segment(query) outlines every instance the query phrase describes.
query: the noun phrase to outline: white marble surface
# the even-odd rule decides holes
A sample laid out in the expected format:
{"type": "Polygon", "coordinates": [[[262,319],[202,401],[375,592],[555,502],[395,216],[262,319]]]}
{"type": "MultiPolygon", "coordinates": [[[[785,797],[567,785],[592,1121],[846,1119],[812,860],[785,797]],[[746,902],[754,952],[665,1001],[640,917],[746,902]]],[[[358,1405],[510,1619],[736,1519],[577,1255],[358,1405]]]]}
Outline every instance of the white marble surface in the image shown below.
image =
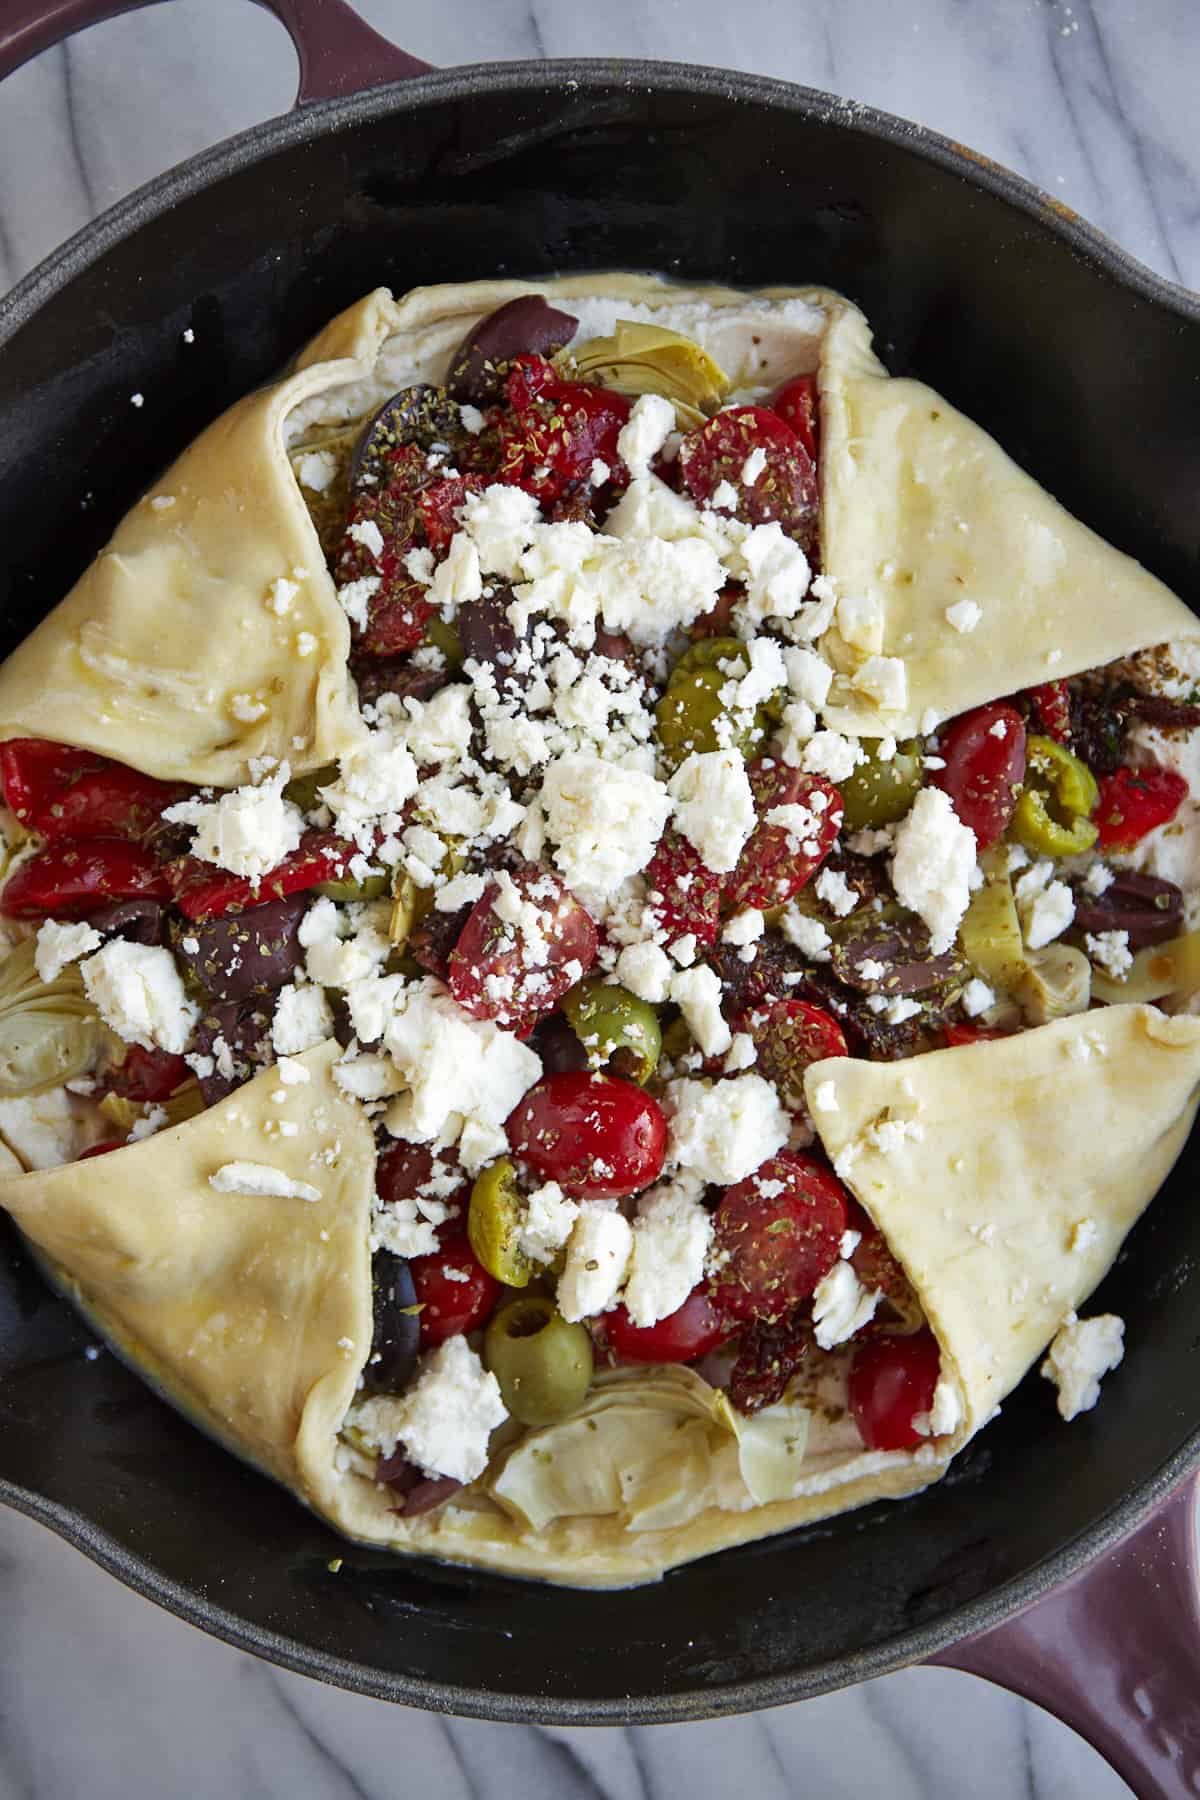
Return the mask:
{"type": "MultiPolygon", "coordinates": [[[[1108,1799],[1129,1791],[1087,1746],[1036,1708],[964,1676],[916,1669],[802,1706],[738,1720],[651,1729],[568,1731],[454,1722],[333,1691],[254,1661],[149,1606],[35,1524],[0,1513],[0,1800],[243,1800],[379,1800],[412,1787],[439,1800],[478,1795],[634,1800],[708,1800],[744,1792],[762,1800],[802,1794],[840,1800],[886,1791],[890,1800],[1108,1799]]],[[[1153,267],[1183,282],[1200,282],[1200,146],[1194,123],[1200,17],[1193,0],[885,0],[483,0],[361,0],[361,13],[407,48],[436,63],[545,55],[643,54],[764,71],[881,105],[958,137],[1029,176],[1096,222],[1153,267]]],[[[0,93],[0,289],[107,205],[170,164],[289,105],[295,64],[280,26],[245,0],[175,0],[98,28],[19,71],[0,93]]]]}

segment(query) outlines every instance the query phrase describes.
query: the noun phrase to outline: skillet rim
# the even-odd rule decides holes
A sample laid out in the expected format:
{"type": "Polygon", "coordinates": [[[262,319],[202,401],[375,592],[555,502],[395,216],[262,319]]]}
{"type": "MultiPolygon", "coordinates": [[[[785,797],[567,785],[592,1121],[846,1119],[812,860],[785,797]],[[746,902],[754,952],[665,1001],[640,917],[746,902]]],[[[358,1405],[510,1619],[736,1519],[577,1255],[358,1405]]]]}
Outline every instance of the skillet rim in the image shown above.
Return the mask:
{"type": "MultiPolygon", "coordinates": [[[[473,63],[314,103],[256,125],[155,177],[80,229],[32,269],[0,302],[1,350],[47,301],[104,254],[176,203],[278,151],[321,140],[402,107],[569,82],[579,91],[616,84],[730,100],[802,114],[823,126],[899,146],[1015,208],[1131,291],[1189,324],[1200,325],[1200,294],[1159,275],[1078,214],[1022,176],[936,131],[866,104],[775,78],[675,62],[615,58],[473,63]]],[[[76,1510],[10,1481],[0,1480],[0,1502],[46,1526],[132,1590],[214,1637],[300,1674],[375,1698],[499,1722],[599,1725],[681,1722],[779,1706],[892,1672],[1008,1620],[1078,1573],[1144,1522],[1190,1470],[1200,1466],[1200,1420],[1179,1449],[1121,1501],[1031,1569],[928,1623],[808,1669],[655,1696],[584,1700],[537,1694],[506,1694],[387,1671],[310,1648],[276,1631],[251,1623],[160,1572],[76,1510]]]]}

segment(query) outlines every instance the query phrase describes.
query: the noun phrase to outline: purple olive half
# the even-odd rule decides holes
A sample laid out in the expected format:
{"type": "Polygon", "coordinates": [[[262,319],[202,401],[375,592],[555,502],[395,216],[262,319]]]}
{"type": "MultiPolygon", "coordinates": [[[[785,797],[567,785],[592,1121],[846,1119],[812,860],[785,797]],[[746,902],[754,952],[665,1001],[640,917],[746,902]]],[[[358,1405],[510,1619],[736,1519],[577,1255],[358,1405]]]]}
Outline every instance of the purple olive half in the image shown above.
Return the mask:
{"type": "Polygon", "coordinates": [[[184,920],[171,923],[172,950],[189,975],[214,1001],[235,1001],[279,989],[291,978],[304,953],[297,934],[311,896],[303,893],[201,922],[184,920]]]}
{"type": "Polygon", "coordinates": [[[502,684],[506,674],[511,677],[513,663],[518,645],[529,634],[527,629],[519,637],[509,618],[507,610],[513,599],[511,588],[496,582],[492,593],[460,608],[456,622],[464,657],[497,668],[497,678],[502,684]]]}
{"type": "Polygon", "coordinates": [[[214,1057],[214,1069],[210,1074],[199,1076],[199,1083],[206,1105],[213,1106],[273,1060],[270,1032],[275,1003],[274,993],[257,998],[217,1004],[208,1008],[197,1025],[193,1046],[197,1053],[214,1057]],[[218,1065],[227,1050],[233,1061],[232,1073],[223,1073],[218,1065]]]}
{"type": "Polygon", "coordinates": [[[1077,892],[1074,925],[1082,932],[1096,934],[1107,931],[1122,930],[1128,932],[1128,945],[1131,950],[1166,941],[1178,935],[1182,927],[1184,906],[1183,893],[1176,885],[1164,879],[1123,870],[1116,873],[1109,887],[1098,897],[1090,897],[1085,890],[1077,892]]]}
{"type": "Polygon", "coordinates": [[[455,400],[483,407],[495,401],[503,390],[503,367],[519,354],[553,354],[572,340],[579,324],[573,316],[553,308],[539,295],[526,295],[510,301],[483,319],[468,333],[451,360],[446,392],[455,400]]]}
{"type": "Polygon", "coordinates": [[[108,937],[117,937],[148,946],[160,945],[164,942],[166,916],[164,907],[158,902],[147,898],[136,898],[110,904],[89,914],[87,921],[96,930],[108,937]]]}
{"type": "Polygon", "coordinates": [[[419,1313],[414,1282],[407,1261],[391,1252],[383,1249],[375,1251],[372,1261],[374,1327],[371,1353],[362,1372],[361,1385],[366,1392],[399,1394],[406,1388],[416,1367],[419,1344],[419,1313]]]}
{"type": "Polygon", "coordinates": [[[356,683],[360,706],[373,705],[385,694],[393,694],[402,699],[411,697],[425,702],[448,683],[450,671],[415,668],[408,656],[380,657],[363,656],[352,661],[351,672],[356,683]]]}
{"type": "Polygon", "coordinates": [[[424,384],[400,390],[383,404],[364,427],[351,461],[349,477],[351,491],[385,484],[387,458],[393,451],[413,444],[428,453],[436,444],[448,444],[464,436],[459,407],[440,387],[424,384]]]}

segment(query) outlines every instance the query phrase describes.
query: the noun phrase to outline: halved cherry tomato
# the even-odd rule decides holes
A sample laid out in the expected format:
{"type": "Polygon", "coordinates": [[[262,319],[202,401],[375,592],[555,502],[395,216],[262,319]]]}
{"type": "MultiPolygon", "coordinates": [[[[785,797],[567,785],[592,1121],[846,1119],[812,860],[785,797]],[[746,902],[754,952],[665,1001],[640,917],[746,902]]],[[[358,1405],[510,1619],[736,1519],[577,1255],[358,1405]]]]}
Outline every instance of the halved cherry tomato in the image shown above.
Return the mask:
{"type": "Polygon", "coordinates": [[[163,868],[143,846],[120,839],[61,839],[48,846],[13,871],[0,894],[0,913],[12,917],[52,916],[61,919],[78,919],[112,901],[145,897],[165,901],[171,896],[163,868]]]}
{"type": "Polygon", "coordinates": [[[677,832],[669,829],[662,837],[646,870],[647,887],[657,924],[666,934],[666,942],[670,944],[687,935],[694,935],[700,948],[707,948],[716,942],[719,930],[723,877],[710,870],[690,842],[677,832]]]}
{"type": "Polygon", "coordinates": [[[715,1214],[715,1249],[725,1254],[713,1290],[718,1306],[730,1317],[746,1321],[778,1322],[809,1296],[838,1260],[840,1242],[847,1225],[847,1190],[828,1166],[807,1153],[785,1150],[763,1163],[752,1175],[726,1190],[715,1214]]]}
{"type": "Polygon", "coordinates": [[[803,1104],[803,1079],[805,1070],[816,1061],[849,1054],[846,1038],[838,1022],[825,1010],[799,999],[786,998],[765,1003],[740,1014],[731,1025],[732,1032],[749,1034],[758,1048],[757,1071],[776,1086],[785,1102],[796,1108],[803,1104]]]}
{"type": "Polygon", "coordinates": [[[847,1228],[859,1233],[859,1242],[851,1253],[849,1259],[862,1286],[868,1291],[880,1290],[886,1297],[910,1293],[910,1284],[900,1264],[891,1251],[883,1235],[858,1201],[847,1195],[847,1228]]]}
{"type": "Polygon", "coordinates": [[[456,514],[468,496],[482,491],[488,484],[484,476],[458,475],[436,480],[420,492],[420,506],[426,544],[438,557],[448,550],[452,539],[459,528],[456,514]]]}
{"type": "Polygon", "coordinates": [[[231,874],[193,857],[180,858],[166,866],[166,877],[177,908],[188,918],[198,920],[219,917],[231,911],[264,904],[339,877],[355,847],[329,833],[306,831],[299,846],[288,858],[253,884],[248,878],[231,874]]]}
{"type": "Polygon", "coordinates": [[[1069,691],[1065,680],[1058,679],[1039,685],[1025,691],[1024,697],[1036,711],[1034,726],[1039,725],[1044,734],[1059,743],[1069,744],[1071,733],[1071,720],[1069,691]]]}
{"type": "Polygon", "coordinates": [[[819,426],[817,378],[814,373],[795,378],[781,385],[767,402],[768,408],[786,422],[797,435],[813,462],[817,462],[819,426]]]}
{"type": "Polygon", "coordinates": [[[681,444],[677,458],[686,488],[699,504],[711,503],[720,485],[728,482],[737,494],[734,516],[753,526],[777,521],[784,533],[807,547],[814,539],[818,505],[818,484],[813,460],[794,430],[773,412],[755,405],[728,407],[688,434],[681,444]],[[747,481],[745,473],[747,462],[757,451],[762,453],[761,464],[747,481]]]}
{"type": "Polygon", "coordinates": [[[92,1146],[81,1153],[77,1160],[85,1160],[107,1154],[125,1147],[124,1143],[119,1140],[111,1140],[102,1142],[92,1146]]]}
{"type": "Polygon", "coordinates": [[[46,740],[14,739],[0,745],[0,773],[6,802],[23,825],[47,838],[138,838],[159,821],[163,810],[189,792],[182,784],[159,781],[113,760],[46,740]]]}
{"type": "Polygon", "coordinates": [[[864,1443],[868,1449],[891,1450],[911,1448],[926,1440],[913,1428],[913,1416],[929,1412],[940,1371],[940,1352],[931,1331],[925,1330],[911,1335],[886,1337],[862,1343],[855,1351],[848,1379],[849,1406],[864,1443]]]}
{"type": "Polygon", "coordinates": [[[182,1055],[175,1055],[160,1049],[148,1050],[136,1045],[131,1045],[121,1066],[100,1074],[100,1085],[106,1092],[118,1094],[136,1102],[160,1102],[169,1098],[192,1074],[182,1055]]]}
{"type": "Polygon", "coordinates": [[[1099,829],[1098,847],[1106,850],[1130,848],[1150,832],[1173,817],[1189,791],[1186,779],[1175,771],[1155,764],[1134,768],[1123,765],[1100,782],[1100,798],[1093,818],[1099,829]]]}
{"type": "MultiPolygon", "coordinates": [[[[334,569],[339,587],[361,579],[374,579],[380,584],[367,601],[366,628],[353,627],[357,650],[374,655],[395,655],[418,647],[433,609],[424,588],[409,575],[404,559],[410,550],[420,546],[423,538],[421,496],[409,479],[411,460],[402,455],[392,460],[392,478],[384,488],[364,488],[355,499],[334,569]],[[377,555],[350,534],[354,527],[374,522],[383,538],[383,548],[377,555]]],[[[420,456],[421,477],[425,477],[424,456],[420,456]]]]}
{"type": "Polygon", "coordinates": [[[525,1034],[595,962],[599,933],[589,914],[555,875],[531,865],[514,871],[510,879],[519,896],[515,905],[507,885],[492,881],[473,907],[449,957],[448,985],[457,1003],[478,1020],[494,1020],[505,1029],[525,1034]],[[516,920],[505,915],[519,910],[516,920]],[[536,916],[525,913],[532,906],[536,916]]]}
{"type": "Polygon", "coordinates": [[[489,1319],[501,1291],[501,1284],[479,1264],[464,1233],[450,1239],[436,1252],[409,1260],[409,1267],[421,1312],[419,1318],[421,1350],[431,1348],[451,1337],[477,1329],[489,1319]]]}
{"type": "Polygon", "coordinates": [[[774,758],[759,758],[746,767],[759,821],[744,848],[733,872],[725,880],[722,903],[731,911],[749,907],[767,909],[784,904],[803,888],[828,855],[843,822],[843,805],[839,790],[823,776],[804,773],[774,758]],[[799,817],[786,823],[770,823],[769,813],[782,805],[802,808],[799,817]]]}
{"type": "Polygon", "coordinates": [[[435,1152],[430,1146],[398,1140],[379,1154],[376,1162],[375,1179],[376,1193],[383,1202],[390,1203],[413,1198],[428,1189],[429,1197],[435,1198],[452,1207],[470,1191],[471,1179],[463,1171],[459,1183],[447,1191],[434,1193],[432,1186],[435,1160],[443,1171],[458,1171],[458,1152],[453,1148],[435,1152]]]}
{"type": "Polygon", "coordinates": [[[497,480],[521,486],[545,507],[562,497],[567,490],[589,482],[593,460],[600,459],[608,465],[614,481],[621,487],[627,478],[617,447],[617,439],[633,408],[630,399],[611,390],[561,378],[547,360],[534,354],[514,357],[505,388],[511,411],[502,428],[501,460],[497,480]]]}
{"type": "Polygon", "coordinates": [[[597,1335],[621,1361],[641,1363],[675,1363],[688,1362],[703,1356],[723,1342],[735,1327],[719,1312],[705,1287],[696,1287],[675,1312],[647,1327],[634,1327],[623,1304],[617,1306],[597,1320],[597,1335]]]}
{"type": "Polygon", "coordinates": [[[556,1180],[567,1194],[578,1199],[619,1198],[636,1193],[656,1180],[662,1168],[667,1140],[667,1123],[657,1102],[631,1082],[598,1074],[570,1071],[543,1078],[525,1096],[507,1120],[506,1129],[513,1155],[545,1180],[556,1180]]]}
{"type": "Polygon", "coordinates": [[[953,1047],[998,1039],[1013,1034],[998,1028],[990,1028],[968,1023],[946,1022],[942,1028],[946,1047],[953,1047]]]}
{"type": "Polygon", "coordinates": [[[974,832],[980,849],[998,840],[1011,820],[1025,775],[1026,728],[1018,710],[1004,701],[982,706],[960,716],[940,731],[939,753],[946,766],[930,773],[929,782],[947,792],[958,818],[974,832]]]}

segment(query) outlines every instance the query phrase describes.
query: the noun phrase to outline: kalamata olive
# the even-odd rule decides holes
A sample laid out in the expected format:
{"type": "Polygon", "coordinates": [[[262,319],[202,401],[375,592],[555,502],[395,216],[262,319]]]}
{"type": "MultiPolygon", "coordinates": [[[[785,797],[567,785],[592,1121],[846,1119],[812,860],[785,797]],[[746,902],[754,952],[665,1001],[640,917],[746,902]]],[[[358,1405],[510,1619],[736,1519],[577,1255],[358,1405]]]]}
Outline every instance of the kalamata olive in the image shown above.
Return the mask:
{"type": "Polygon", "coordinates": [[[512,300],[484,318],[467,334],[452,358],[446,390],[453,399],[483,407],[499,398],[503,384],[503,365],[522,353],[549,355],[565,346],[574,337],[579,322],[572,316],[550,306],[540,295],[525,295],[512,300]]]}
{"type": "Polygon", "coordinates": [[[276,996],[270,994],[256,998],[218,1004],[206,1009],[197,1026],[193,1046],[196,1053],[214,1057],[214,1067],[210,1075],[199,1075],[199,1085],[207,1106],[216,1104],[268,1063],[273,1057],[270,1034],[276,996]]]}
{"type": "Polygon", "coordinates": [[[510,676],[518,645],[528,633],[517,634],[506,612],[513,598],[509,587],[496,583],[492,593],[460,608],[456,620],[465,658],[499,668],[498,680],[503,680],[507,672],[510,676]]]}
{"type": "Polygon", "coordinates": [[[230,1001],[276,990],[288,981],[304,955],[298,936],[299,925],[312,896],[303,892],[237,913],[230,913],[201,922],[184,920],[171,924],[172,948],[190,975],[216,1001],[230,1001]]]}
{"type": "Polygon", "coordinates": [[[1127,702],[1129,712],[1138,719],[1161,729],[1191,730],[1200,725],[1200,707],[1162,696],[1134,693],[1127,702]]]}
{"type": "Polygon", "coordinates": [[[891,997],[942,993],[963,985],[968,976],[964,960],[955,949],[938,956],[931,955],[927,928],[915,921],[902,921],[892,924],[871,922],[830,948],[830,965],[840,981],[864,992],[885,994],[891,997]]]}
{"type": "Polygon", "coordinates": [[[392,1489],[400,1501],[391,1511],[409,1518],[433,1510],[464,1485],[455,1478],[446,1476],[428,1477],[414,1464],[409,1461],[402,1449],[398,1447],[390,1457],[380,1458],[376,1468],[376,1480],[392,1489]]]}
{"type": "Polygon", "coordinates": [[[624,633],[611,632],[599,627],[596,632],[593,648],[594,654],[622,663],[631,664],[635,661],[637,653],[632,642],[624,633]]]}
{"type": "Polygon", "coordinates": [[[381,1248],[372,1257],[372,1272],[374,1327],[371,1353],[361,1374],[361,1386],[369,1393],[401,1393],[409,1382],[416,1366],[419,1343],[419,1313],[415,1288],[407,1260],[381,1248]]]}
{"type": "Polygon", "coordinates": [[[472,907],[468,904],[454,913],[446,913],[435,909],[413,928],[407,945],[408,953],[423,967],[444,980],[448,977],[450,956],[472,912],[472,907]]]}
{"type": "Polygon", "coordinates": [[[88,915],[87,922],[106,937],[118,937],[147,946],[161,945],[164,939],[166,914],[164,908],[159,902],[149,899],[132,899],[103,907],[88,915]]]}
{"type": "Polygon", "coordinates": [[[1098,897],[1090,897],[1086,890],[1077,890],[1075,925],[1078,930],[1092,934],[1116,930],[1128,931],[1131,950],[1166,941],[1179,934],[1183,918],[1183,893],[1176,885],[1164,879],[1124,870],[1116,871],[1109,887],[1098,897]]]}
{"type": "Polygon", "coordinates": [[[376,704],[383,694],[393,694],[402,699],[411,698],[425,701],[445,686],[449,678],[449,671],[443,668],[434,670],[414,667],[409,656],[385,657],[369,657],[353,658],[350,670],[357,686],[359,707],[376,704]]]}
{"type": "Polygon", "coordinates": [[[555,1012],[539,1021],[529,1041],[531,1047],[541,1059],[544,1074],[583,1070],[588,1067],[588,1052],[561,1012],[555,1012]]]}
{"type": "Polygon", "coordinates": [[[352,491],[385,484],[388,458],[391,452],[406,445],[416,445],[425,450],[463,434],[459,408],[441,387],[423,384],[401,390],[386,401],[364,427],[350,464],[350,486],[352,491]]]}

